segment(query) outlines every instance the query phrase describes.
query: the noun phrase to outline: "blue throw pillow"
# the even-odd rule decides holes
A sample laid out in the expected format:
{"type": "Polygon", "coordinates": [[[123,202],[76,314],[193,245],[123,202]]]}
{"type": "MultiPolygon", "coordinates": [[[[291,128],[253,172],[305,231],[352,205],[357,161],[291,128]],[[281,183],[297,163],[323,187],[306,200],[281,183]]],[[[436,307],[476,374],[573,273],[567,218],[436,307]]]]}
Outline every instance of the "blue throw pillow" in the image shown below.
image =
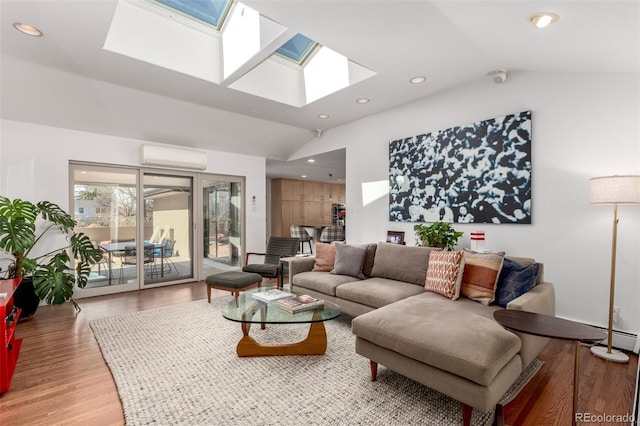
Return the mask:
{"type": "Polygon", "coordinates": [[[536,282],[539,273],[540,265],[536,263],[526,266],[520,264],[505,257],[497,285],[495,304],[504,308],[511,301],[524,294],[533,288],[536,282]]]}

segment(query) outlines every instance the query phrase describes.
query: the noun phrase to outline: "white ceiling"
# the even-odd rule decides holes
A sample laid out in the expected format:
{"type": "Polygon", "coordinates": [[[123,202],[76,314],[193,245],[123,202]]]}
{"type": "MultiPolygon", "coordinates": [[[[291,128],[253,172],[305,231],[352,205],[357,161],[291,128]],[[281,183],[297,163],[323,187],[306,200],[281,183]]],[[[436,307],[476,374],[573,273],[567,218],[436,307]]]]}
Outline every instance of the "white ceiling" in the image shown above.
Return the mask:
{"type": "Polygon", "coordinates": [[[525,72],[638,72],[640,68],[640,5],[638,1],[544,1],[538,0],[402,1],[244,0],[245,4],[282,25],[310,37],[378,74],[374,77],[301,108],[281,104],[128,58],[102,49],[117,0],[0,0],[1,38],[1,96],[0,113],[2,118],[138,139],[267,157],[269,176],[299,176],[303,170],[312,180],[333,173],[333,179],[344,178],[344,151],[328,155],[326,168],[321,156],[312,168],[303,159],[288,165],[285,161],[314,137],[313,129],[328,129],[471,82],[489,78],[486,72],[503,67],[513,74],[525,72]],[[559,22],[544,30],[535,30],[527,18],[538,11],[551,11],[561,16],[559,22]],[[44,38],[27,37],[11,28],[14,22],[25,22],[43,30],[44,38]],[[427,83],[413,86],[407,80],[416,75],[427,75],[427,83]],[[372,100],[363,106],[354,101],[361,96],[372,100]],[[323,112],[332,117],[323,121],[316,116],[323,112]]]}

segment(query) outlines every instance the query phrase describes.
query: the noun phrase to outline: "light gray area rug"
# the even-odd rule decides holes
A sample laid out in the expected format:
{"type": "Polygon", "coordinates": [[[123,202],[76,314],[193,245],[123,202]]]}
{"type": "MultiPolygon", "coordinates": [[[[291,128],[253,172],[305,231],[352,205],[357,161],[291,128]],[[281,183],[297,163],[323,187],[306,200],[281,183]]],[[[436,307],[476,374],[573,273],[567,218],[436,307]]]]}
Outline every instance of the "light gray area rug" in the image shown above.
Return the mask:
{"type": "MultiPolygon", "coordinates": [[[[90,325],[115,380],[128,425],[457,425],[462,424],[460,403],[452,399],[380,366],[377,382],[370,382],[369,361],[355,353],[349,317],[325,322],[328,338],[327,353],[322,356],[301,356],[238,358],[235,350],[242,333],[240,323],[224,320],[220,311],[232,298],[220,297],[209,304],[204,300],[91,321],[90,325]]],[[[301,341],[306,335],[309,325],[268,325],[265,331],[254,325],[250,334],[258,341],[271,343],[301,341]]],[[[538,370],[543,363],[538,361],[533,363],[510,393],[513,397],[538,370]]],[[[490,425],[494,414],[474,411],[472,425],[490,425]]]]}

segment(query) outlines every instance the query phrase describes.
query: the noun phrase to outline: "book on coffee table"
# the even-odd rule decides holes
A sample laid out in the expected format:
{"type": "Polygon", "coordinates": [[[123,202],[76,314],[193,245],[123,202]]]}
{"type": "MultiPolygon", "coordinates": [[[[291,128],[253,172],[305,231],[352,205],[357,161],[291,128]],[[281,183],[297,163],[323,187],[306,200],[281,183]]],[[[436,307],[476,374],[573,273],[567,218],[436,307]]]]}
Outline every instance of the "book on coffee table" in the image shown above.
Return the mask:
{"type": "Polygon", "coordinates": [[[288,292],[277,289],[272,289],[262,292],[257,292],[252,294],[252,297],[258,300],[265,302],[270,302],[285,298],[289,298],[293,296],[293,294],[288,292]]]}
{"type": "Polygon", "coordinates": [[[300,295],[289,298],[277,300],[278,307],[291,313],[304,312],[302,311],[312,310],[324,306],[324,300],[318,299],[308,295],[300,295]]]}

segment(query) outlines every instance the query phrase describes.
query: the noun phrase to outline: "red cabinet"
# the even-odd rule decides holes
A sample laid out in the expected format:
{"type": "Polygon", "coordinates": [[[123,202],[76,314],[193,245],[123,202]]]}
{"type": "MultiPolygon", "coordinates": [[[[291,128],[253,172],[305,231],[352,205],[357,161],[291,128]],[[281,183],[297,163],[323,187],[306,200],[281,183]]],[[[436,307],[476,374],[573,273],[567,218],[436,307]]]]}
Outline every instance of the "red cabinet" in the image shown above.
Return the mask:
{"type": "Polygon", "coordinates": [[[13,297],[15,290],[20,282],[20,278],[11,280],[0,280],[0,317],[2,320],[0,327],[0,339],[2,343],[2,347],[0,347],[0,394],[8,391],[18,357],[19,351],[22,343],[22,339],[15,339],[15,332],[16,326],[21,310],[13,305],[13,297]]]}

